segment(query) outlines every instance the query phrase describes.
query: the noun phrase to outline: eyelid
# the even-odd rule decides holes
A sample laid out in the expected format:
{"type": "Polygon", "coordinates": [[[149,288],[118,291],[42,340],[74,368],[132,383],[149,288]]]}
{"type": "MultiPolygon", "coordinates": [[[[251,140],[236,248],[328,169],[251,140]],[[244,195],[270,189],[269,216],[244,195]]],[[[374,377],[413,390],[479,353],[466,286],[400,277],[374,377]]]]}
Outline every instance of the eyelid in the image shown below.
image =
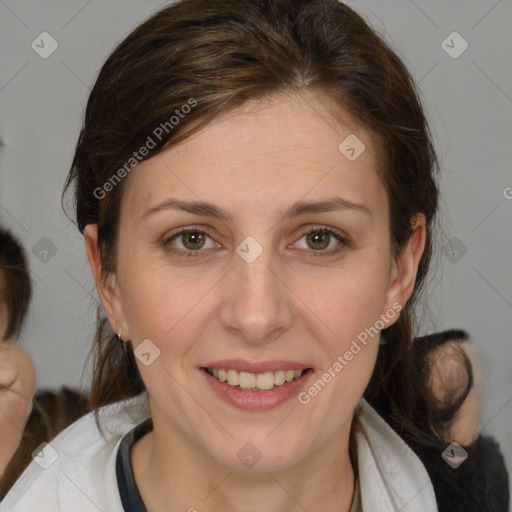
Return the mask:
{"type": "Polygon", "coordinates": [[[324,250],[302,249],[314,258],[318,257],[321,258],[326,258],[338,256],[343,251],[351,246],[349,237],[335,228],[324,225],[315,225],[303,233],[294,244],[306,236],[311,233],[326,232],[337,240],[340,243],[334,248],[324,250]]]}
{"type": "Polygon", "coordinates": [[[212,239],[217,246],[220,245],[214,241],[213,237],[210,231],[207,227],[196,225],[191,225],[189,226],[180,228],[165,235],[164,236],[162,242],[165,247],[172,252],[183,254],[198,254],[206,251],[204,249],[200,249],[196,251],[186,251],[172,247],[170,247],[170,243],[172,240],[177,238],[181,235],[186,234],[192,232],[197,232],[206,234],[210,239],[212,239]]]}
{"type": "Polygon", "coordinates": [[[303,232],[301,236],[298,240],[299,240],[306,235],[310,233],[319,232],[323,231],[336,236],[338,240],[339,240],[348,245],[350,239],[348,235],[341,231],[335,228],[325,225],[318,224],[313,226],[314,227],[309,228],[304,232],[303,232]]]}

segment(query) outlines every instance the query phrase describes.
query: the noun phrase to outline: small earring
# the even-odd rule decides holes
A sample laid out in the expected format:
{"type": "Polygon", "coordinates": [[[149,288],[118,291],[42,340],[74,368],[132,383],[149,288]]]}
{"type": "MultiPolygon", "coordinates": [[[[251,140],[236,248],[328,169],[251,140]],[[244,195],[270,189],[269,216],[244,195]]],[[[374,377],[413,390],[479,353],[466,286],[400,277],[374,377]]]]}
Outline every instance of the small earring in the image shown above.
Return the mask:
{"type": "Polygon", "coordinates": [[[121,336],[122,330],[120,326],[119,330],[118,337],[120,341],[122,341],[121,336]]]}

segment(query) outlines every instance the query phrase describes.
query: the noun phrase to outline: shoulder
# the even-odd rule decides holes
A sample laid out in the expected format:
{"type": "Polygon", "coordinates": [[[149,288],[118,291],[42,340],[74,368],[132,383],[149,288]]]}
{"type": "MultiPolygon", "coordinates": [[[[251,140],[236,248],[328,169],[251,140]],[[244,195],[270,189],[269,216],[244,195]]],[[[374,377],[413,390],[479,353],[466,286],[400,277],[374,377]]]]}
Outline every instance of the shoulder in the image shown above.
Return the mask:
{"type": "Polygon", "coordinates": [[[136,397],[110,405],[99,410],[100,423],[103,433],[98,430],[93,413],[89,413],[68,427],[49,443],[43,443],[37,455],[3,500],[0,508],[12,512],[19,512],[28,510],[73,512],[77,510],[123,510],[118,494],[115,467],[115,460],[119,444],[123,436],[136,425],[150,416],[146,392],[136,397]]]}
{"type": "Polygon", "coordinates": [[[357,461],[359,482],[362,502],[364,509],[388,512],[399,510],[406,512],[420,510],[424,512],[437,512],[436,498],[431,480],[421,460],[405,442],[370,405],[365,399],[361,398],[355,413],[354,431],[357,449],[357,461]]]}
{"type": "Polygon", "coordinates": [[[423,510],[437,510],[441,512],[465,512],[470,509],[485,512],[500,510],[508,510],[510,497],[509,476],[504,457],[499,444],[491,435],[479,435],[473,443],[462,446],[456,443],[446,443],[446,447],[427,446],[401,437],[363,398],[356,410],[356,423],[355,432],[361,493],[364,504],[371,503],[370,510],[423,510]],[[448,454],[453,446],[458,459],[451,460],[448,454]],[[410,503],[407,496],[412,496],[410,503]]]}

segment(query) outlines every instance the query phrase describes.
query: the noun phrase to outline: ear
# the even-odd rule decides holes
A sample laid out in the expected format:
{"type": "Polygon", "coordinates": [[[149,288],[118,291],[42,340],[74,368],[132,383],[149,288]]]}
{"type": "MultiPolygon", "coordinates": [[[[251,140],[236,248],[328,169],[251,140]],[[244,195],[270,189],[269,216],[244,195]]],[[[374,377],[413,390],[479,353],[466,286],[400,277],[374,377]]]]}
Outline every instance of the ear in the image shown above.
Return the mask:
{"type": "MultiPolygon", "coordinates": [[[[392,308],[396,310],[397,303],[403,308],[411,296],[414,290],[420,260],[424,252],[426,241],[426,220],[424,214],[417,214],[412,221],[413,232],[404,249],[397,257],[393,259],[388,288],[386,294],[386,312],[392,308]]],[[[398,318],[393,315],[394,320],[390,320],[385,327],[388,327],[394,323],[398,318]]]]}
{"type": "Polygon", "coordinates": [[[118,284],[117,277],[115,273],[106,274],[101,265],[101,258],[98,240],[97,224],[89,224],[85,227],[84,234],[87,253],[89,262],[94,278],[99,297],[107,315],[111,328],[117,335],[121,328],[121,338],[130,338],[123,309],[118,284]]]}

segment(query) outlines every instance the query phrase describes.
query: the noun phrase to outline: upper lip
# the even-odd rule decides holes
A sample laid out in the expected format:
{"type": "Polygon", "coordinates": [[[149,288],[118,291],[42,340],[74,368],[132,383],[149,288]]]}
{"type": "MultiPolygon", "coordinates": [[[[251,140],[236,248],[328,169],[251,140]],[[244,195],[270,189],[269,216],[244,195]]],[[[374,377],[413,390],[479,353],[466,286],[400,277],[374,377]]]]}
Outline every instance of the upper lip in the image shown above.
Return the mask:
{"type": "Polygon", "coordinates": [[[229,370],[230,369],[235,370],[239,372],[258,373],[273,372],[281,370],[305,370],[312,367],[311,366],[300,362],[276,360],[270,361],[252,362],[242,359],[226,359],[207,363],[201,366],[203,368],[212,368],[229,370]]]}

